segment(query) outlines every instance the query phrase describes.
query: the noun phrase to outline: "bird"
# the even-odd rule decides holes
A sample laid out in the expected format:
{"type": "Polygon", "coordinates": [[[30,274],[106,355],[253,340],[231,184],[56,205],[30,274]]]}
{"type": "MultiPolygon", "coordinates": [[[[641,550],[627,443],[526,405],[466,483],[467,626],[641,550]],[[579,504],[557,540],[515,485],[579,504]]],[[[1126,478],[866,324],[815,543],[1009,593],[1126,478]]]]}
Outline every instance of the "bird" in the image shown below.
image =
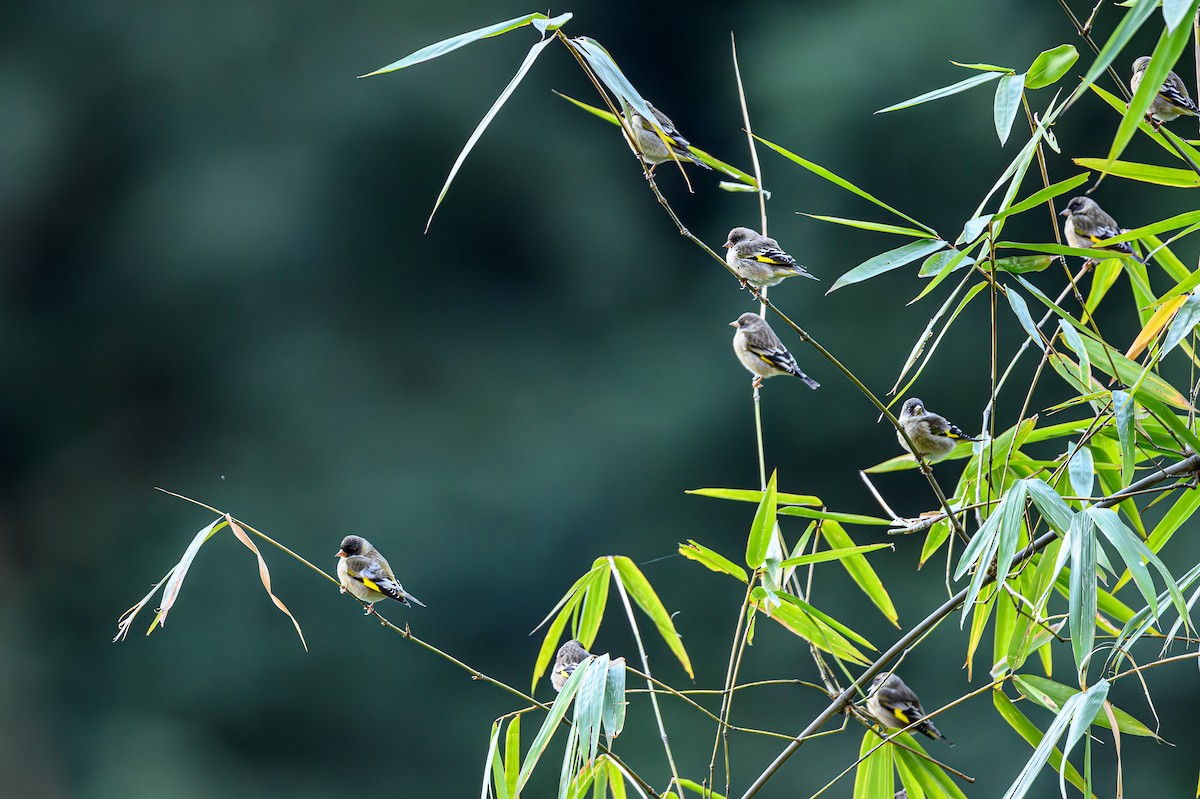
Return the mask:
{"type": "MultiPolygon", "coordinates": [[[[1147,113],[1160,122],[1168,122],[1185,115],[1195,116],[1200,114],[1200,109],[1190,95],[1182,79],[1175,72],[1169,72],[1164,82],[1152,100],[1147,113]]],[[[1151,56],[1142,56],[1134,61],[1132,74],[1129,83],[1131,94],[1136,94],[1151,60],[1151,56]]]]}
{"type": "Polygon", "coordinates": [[[867,710],[885,727],[896,729],[915,724],[912,729],[923,734],[932,739],[940,740],[953,747],[955,745],[925,718],[926,714],[917,696],[901,679],[897,674],[878,674],[870,684],[867,702],[867,710]]]}
{"type": "Polygon", "coordinates": [[[757,389],[765,378],[786,374],[799,378],[812,389],[818,389],[820,384],[805,374],[799,367],[794,357],[786,348],[767,322],[758,314],[747,311],[729,325],[736,328],[733,340],[733,348],[743,366],[756,376],[751,384],[757,389]]]}
{"type": "Polygon", "coordinates": [[[903,788],[895,792],[893,799],[908,799],[908,795],[907,790],[903,788]]]}
{"type": "Polygon", "coordinates": [[[666,137],[666,142],[651,123],[630,106],[626,104],[626,118],[635,138],[636,147],[643,161],[650,165],[649,174],[653,175],[656,166],[667,161],[686,159],[702,167],[711,171],[710,167],[689,151],[689,141],[682,136],[669,118],[646,100],[646,105],[653,114],[658,127],[666,137]]]}
{"type": "Polygon", "coordinates": [[[913,454],[932,461],[940,460],[951,453],[959,441],[979,441],[965,434],[961,429],[937,413],[929,412],[920,398],[912,397],[905,401],[898,419],[900,425],[917,451],[912,450],[902,436],[897,431],[897,439],[903,448],[913,454]]]}
{"type": "Polygon", "coordinates": [[[560,692],[567,681],[579,665],[591,655],[577,640],[571,639],[562,645],[557,652],[555,662],[550,674],[551,682],[556,692],[560,692]]]}
{"type": "MultiPolygon", "coordinates": [[[[1064,210],[1059,215],[1067,218],[1064,224],[1064,235],[1069,246],[1076,248],[1087,249],[1095,248],[1098,241],[1114,237],[1124,232],[1112,217],[1108,214],[1092,199],[1084,196],[1078,196],[1071,199],[1064,210]]],[[[1114,252],[1130,256],[1141,262],[1144,261],[1133,250],[1128,243],[1123,242],[1101,248],[1101,252],[1114,252]]]]}
{"type": "Polygon", "coordinates": [[[791,256],[780,248],[777,241],[746,227],[735,227],[730,232],[724,246],[727,250],[726,263],[739,276],[743,290],[748,283],[756,289],[773,286],[790,277],[801,276],[816,280],[820,280],[810,273],[791,256]]]}
{"type": "Polygon", "coordinates": [[[365,539],[356,535],[348,535],[342,541],[337,556],[339,560],[337,570],[342,592],[347,593],[368,604],[366,614],[374,613],[374,603],[386,598],[391,598],[411,607],[410,602],[425,608],[424,603],[406,591],[397,580],[387,560],[365,539]]]}

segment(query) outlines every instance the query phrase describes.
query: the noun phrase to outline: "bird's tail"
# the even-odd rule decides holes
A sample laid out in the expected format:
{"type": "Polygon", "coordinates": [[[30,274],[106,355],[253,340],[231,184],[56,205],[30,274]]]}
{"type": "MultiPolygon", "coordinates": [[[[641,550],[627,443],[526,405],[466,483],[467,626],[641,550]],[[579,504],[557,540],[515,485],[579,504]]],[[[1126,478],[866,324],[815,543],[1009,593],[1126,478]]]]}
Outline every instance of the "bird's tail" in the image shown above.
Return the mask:
{"type": "Polygon", "coordinates": [[[817,381],[809,377],[798,369],[793,373],[795,377],[800,379],[811,389],[817,389],[821,386],[817,381]]]}
{"type": "Polygon", "coordinates": [[[687,150],[686,155],[693,163],[707,170],[711,171],[712,169],[709,165],[705,163],[698,157],[694,154],[687,150]]]}
{"type": "Polygon", "coordinates": [[[400,590],[401,597],[399,599],[407,605],[410,601],[421,607],[426,607],[426,605],[417,598],[403,589],[402,587],[400,590]]]}
{"type": "Polygon", "coordinates": [[[915,729],[929,738],[939,740],[952,747],[956,745],[945,736],[934,726],[932,722],[925,720],[918,726],[915,729]]]}

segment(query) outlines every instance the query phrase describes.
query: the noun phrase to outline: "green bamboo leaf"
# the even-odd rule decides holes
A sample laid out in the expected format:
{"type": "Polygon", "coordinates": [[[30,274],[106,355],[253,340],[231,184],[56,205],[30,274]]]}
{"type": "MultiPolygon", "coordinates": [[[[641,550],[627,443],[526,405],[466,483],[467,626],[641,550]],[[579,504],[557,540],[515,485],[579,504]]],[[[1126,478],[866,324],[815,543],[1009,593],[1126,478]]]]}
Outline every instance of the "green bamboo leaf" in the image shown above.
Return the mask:
{"type": "Polygon", "coordinates": [[[1078,446],[1071,444],[1068,449],[1068,454],[1070,458],[1068,462],[1068,471],[1072,489],[1077,496],[1088,497],[1092,495],[1096,473],[1092,454],[1088,446],[1078,446]]]}
{"type": "Polygon", "coordinates": [[[894,544],[881,544],[865,545],[842,548],[836,548],[798,556],[781,561],[780,568],[796,567],[834,560],[840,560],[853,554],[873,552],[882,549],[890,549],[894,551],[894,544]]]}
{"type": "Polygon", "coordinates": [[[651,111],[647,102],[628,80],[607,50],[598,42],[588,37],[580,37],[569,40],[570,46],[584,59],[595,74],[617,98],[621,104],[630,106],[644,119],[656,125],[656,115],[651,111]]]}
{"type": "Polygon", "coordinates": [[[1195,452],[1200,452],[1200,439],[1188,424],[1157,399],[1140,396],[1138,401],[1159,421],[1195,452]]]}
{"type": "Polygon", "coordinates": [[[603,726],[607,740],[607,744],[610,748],[623,729],[626,711],[626,662],[624,658],[618,658],[610,662],[607,672],[603,709],[603,726]]]}
{"type": "Polygon", "coordinates": [[[1161,519],[1150,534],[1146,542],[1149,549],[1155,553],[1160,552],[1165,545],[1182,524],[1190,519],[1200,505],[1200,490],[1193,489],[1181,492],[1170,510],[1161,519]]]}
{"type": "MultiPolygon", "coordinates": [[[[1029,744],[1038,748],[1044,739],[1042,732],[1005,696],[999,687],[992,692],[994,705],[1004,720],[1029,744]]],[[[1060,772],[1065,768],[1067,779],[1086,796],[1088,793],[1086,784],[1076,768],[1068,761],[1064,761],[1060,750],[1056,747],[1052,747],[1048,755],[1051,767],[1060,772]]]]}
{"type": "Polygon", "coordinates": [[[997,212],[993,217],[993,221],[997,222],[1010,216],[1014,216],[1042,205],[1052,199],[1073,190],[1087,181],[1092,173],[1085,172],[1070,178],[1059,182],[1042,189],[1025,199],[997,212]]]}
{"type": "Polygon", "coordinates": [[[1163,357],[1189,335],[1200,321],[1200,296],[1194,293],[1188,297],[1173,319],[1166,335],[1159,357],[1163,357]]]}
{"type": "MultiPolygon", "coordinates": [[[[1123,116],[1106,159],[1107,163],[1113,163],[1125,149],[1157,94],[1171,67],[1177,61],[1188,41],[1191,31],[1190,26],[1186,28],[1178,28],[1169,33],[1164,31],[1154,50],[1141,82],[1130,101],[1128,109],[1123,116]]],[[[1196,0],[1188,3],[1193,15],[1196,0]]]]}
{"type": "Polygon", "coordinates": [[[494,721],[489,738],[488,751],[484,766],[483,781],[481,791],[481,799],[488,799],[491,794],[490,789],[494,782],[496,799],[509,799],[504,778],[503,766],[499,762],[497,747],[498,736],[500,729],[500,721],[494,721]]]}
{"type": "Polygon", "coordinates": [[[538,18],[532,19],[532,26],[543,34],[561,29],[574,16],[569,11],[551,19],[538,18]]]}
{"type": "Polygon", "coordinates": [[[540,54],[554,39],[549,37],[533,45],[514,76],[495,101],[473,132],[455,160],[450,172],[445,181],[427,221],[425,229],[427,233],[438,209],[445,198],[454,179],[469,154],[496,115],[521,82],[540,54]]]}
{"type": "Polygon", "coordinates": [[[956,66],[977,71],[990,72],[1010,73],[1014,72],[1013,68],[985,63],[964,63],[950,60],[950,63],[956,66]]]}
{"type": "Polygon", "coordinates": [[[697,543],[693,540],[689,539],[688,543],[679,545],[679,553],[689,559],[700,563],[712,571],[727,574],[734,577],[744,583],[748,583],[748,577],[746,571],[740,566],[714,551],[697,543]]]}
{"type": "MultiPolygon", "coordinates": [[[[540,13],[532,13],[471,31],[441,41],[423,48],[395,62],[358,77],[368,77],[395,71],[439,57],[476,41],[497,36],[530,24],[537,20],[548,20],[547,15],[540,13]]],[[[570,18],[570,14],[562,16],[570,18]]]]}
{"type": "Polygon", "coordinates": [[[869,259],[841,276],[826,293],[828,294],[844,286],[860,282],[900,267],[931,254],[947,246],[945,241],[937,239],[916,241],[888,251],[869,259]]]}
{"type": "Polygon", "coordinates": [[[797,212],[802,215],[818,220],[859,229],[924,238],[932,238],[933,234],[913,228],[840,217],[811,214],[803,212],[797,212]]]}
{"type": "Polygon", "coordinates": [[[727,799],[722,795],[712,791],[711,789],[686,778],[680,778],[679,783],[680,787],[697,794],[703,797],[703,799],[727,799]]]}
{"type": "Polygon", "coordinates": [[[1021,106],[1021,100],[1025,85],[1026,74],[1007,74],[999,79],[995,96],[993,114],[996,131],[1002,146],[1006,143],[1011,131],[1012,125],[1021,106]]]}
{"type": "Polygon", "coordinates": [[[1094,526],[1090,517],[1077,513],[1073,518],[1069,534],[1071,568],[1069,578],[1069,625],[1072,648],[1077,668],[1084,671],[1094,645],[1097,607],[1096,588],[1096,573],[1097,559],[1094,526]]]}
{"type": "Polygon", "coordinates": [[[897,396],[904,396],[924,371],[934,354],[949,331],[952,325],[969,303],[988,285],[987,281],[981,281],[973,286],[959,302],[956,308],[946,320],[929,350],[925,352],[920,364],[903,388],[899,388],[900,383],[908,373],[916,360],[924,350],[924,345],[937,322],[954,300],[958,292],[966,282],[968,276],[964,276],[964,280],[949,296],[927,324],[926,332],[918,339],[903,366],[891,393],[897,396]]]}
{"type": "Polygon", "coordinates": [[[746,563],[752,569],[759,569],[765,561],[770,540],[773,534],[777,516],[777,501],[776,494],[777,474],[773,472],[758,507],[748,538],[746,554],[746,563]]]}
{"type": "Polygon", "coordinates": [[[974,243],[986,230],[994,215],[992,214],[984,214],[972,218],[965,223],[963,230],[959,237],[954,244],[957,246],[968,245],[974,243]]]}
{"type": "Polygon", "coordinates": [[[893,751],[896,747],[888,746],[878,747],[878,737],[873,730],[866,730],[860,744],[860,759],[856,769],[853,791],[853,799],[876,799],[893,796],[894,791],[894,776],[893,751]]]}
{"type": "MultiPolygon", "coordinates": [[[[1030,243],[1003,241],[996,245],[996,249],[1016,249],[1058,255],[1076,256],[1087,259],[1095,258],[1098,254],[1095,250],[1071,247],[1052,243],[1030,243]]],[[[1117,257],[1121,254],[1117,253],[1111,257],[1117,257]]],[[[1101,255],[1110,255],[1106,253],[1101,255]]]]}
{"type": "Polygon", "coordinates": [[[1073,104],[1094,82],[1108,67],[1154,10],[1158,0],[1138,0],[1132,9],[1124,15],[1098,54],[1096,59],[1089,68],[1080,84],[1071,95],[1067,105],[1073,104]]]}
{"type": "Polygon", "coordinates": [[[1029,89],[1037,89],[1054,84],[1063,77],[1078,58],[1078,52],[1073,45],[1064,44],[1055,48],[1043,51],[1032,63],[1025,76],[1025,86],[1029,89]]]}
{"type": "MultiPolygon", "coordinates": [[[[1021,274],[1045,271],[1056,259],[1051,255],[1026,255],[997,259],[994,263],[994,269],[1012,274],[1021,274]]],[[[992,267],[992,262],[984,261],[980,267],[986,270],[992,267]]]]}
{"type": "Polygon", "coordinates": [[[1200,186],[1200,176],[1190,169],[1181,169],[1117,160],[1110,164],[1106,158],[1072,158],[1073,162],[1080,167],[1100,171],[1117,177],[1171,187],[1192,188],[1200,186]]]}
{"type": "MultiPolygon", "coordinates": [[[[1060,320],[1060,330],[1069,347],[1079,356],[1079,376],[1081,384],[1088,385],[1091,381],[1091,373],[1090,356],[1078,331],[1064,320],[1060,320]]],[[[1090,494],[1081,494],[1085,497],[1090,494]]]]}
{"type": "Polygon", "coordinates": [[[755,135],[755,139],[795,163],[822,178],[908,221],[936,237],[936,230],[901,212],[832,172],[774,143],[755,135]]]}
{"type": "MultiPolygon", "coordinates": [[[[579,751],[584,762],[593,762],[597,756],[599,740],[606,703],[606,693],[610,662],[609,654],[593,655],[585,677],[577,693],[574,709],[574,727],[579,736],[579,751]]],[[[624,702],[623,692],[619,701],[624,702]]]]}
{"type": "Polygon", "coordinates": [[[1024,300],[1015,289],[1010,288],[1005,295],[1014,314],[1027,335],[1037,347],[1044,352],[1046,348],[1046,344],[1032,317],[1024,300]]]}
{"type": "Polygon", "coordinates": [[[793,506],[781,508],[777,511],[781,515],[787,515],[812,519],[819,519],[830,520],[847,524],[853,524],[873,526],[888,526],[892,523],[890,519],[858,514],[814,510],[807,507],[793,506]]]}
{"type": "Polygon", "coordinates": [[[1188,0],[1162,0],[1162,12],[1168,31],[1174,31],[1179,24],[1190,16],[1194,16],[1195,12],[1193,3],[1188,0]]]}
{"type": "MultiPolygon", "coordinates": [[[[1195,163],[1200,163],[1200,151],[1196,149],[1165,127],[1156,128],[1144,118],[1139,121],[1139,129],[1146,135],[1174,158],[1187,161],[1181,157],[1180,151],[1195,163]]],[[[1129,107],[1123,99],[1093,84],[1090,88],[1116,112],[1123,117],[1129,107]]]]}
{"type": "MultiPolygon", "coordinates": [[[[1020,693],[1033,702],[1057,714],[1070,698],[1080,693],[1079,689],[1035,675],[1015,675],[1013,681],[1020,693]]],[[[1142,737],[1159,738],[1152,730],[1125,711],[1113,706],[1114,715],[1121,733],[1142,737]]],[[[1099,714],[1094,721],[1094,726],[1111,730],[1111,723],[1105,714],[1099,714]]]]}
{"type": "Polygon", "coordinates": [[[976,260],[965,253],[967,252],[952,248],[937,252],[927,258],[923,263],[918,273],[918,277],[924,278],[939,274],[944,268],[948,268],[948,272],[956,271],[960,268],[971,266],[976,260]]]}
{"type": "Polygon", "coordinates": [[[607,562],[604,558],[597,558],[591,569],[577,580],[543,620],[534,628],[533,633],[553,618],[541,645],[532,678],[531,692],[535,690],[538,681],[545,673],[546,668],[552,661],[558,648],[563,630],[582,601],[584,594],[582,589],[593,579],[596,571],[601,568],[608,569],[607,562]]]}
{"type": "MultiPolygon", "coordinates": [[[[755,489],[701,488],[684,491],[686,494],[714,498],[746,502],[757,504],[761,503],[764,497],[764,491],[755,489]]],[[[776,492],[776,500],[778,505],[802,505],[818,507],[823,504],[818,496],[776,492]]]]}
{"type": "Polygon", "coordinates": [[[1155,569],[1163,580],[1174,607],[1180,618],[1186,618],[1188,614],[1186,603],[1170,571],[1158,556],[1151,551],[1122,521],[1113,509],[1089,508],[1087,512],[1096,524],[1119,552],[1132,574],[1135,582],[1153,611],[1157,608],[1157,603],[1148,574],[1139,576],[1143,561],[1155,569]]]}
{"type": "Polygon", "coordinates": [[[957,94],[1001,77],[1004,73],[997,71],[988,71],[973,76],[948,86],[933,90],[907,100],[879,110],[873,113],[880,114],[911,107],[928,102],[957,94]]]}
{"type": "MultiPolygon", "coordinates": [[[[1013,783],[1004,794],[1004,799],[1023,799],[1032,787],[1033,783],[1046,763],[1056,751],[1056,744],[1065,731],[1069,723],[1074,719],[1076,711],[1081,701],[1081,694],[1071,698],[1051,723],[1029,759],[1013,783]]],[[[1064,754],[1060,760],[1068,763],[1064,754]]]]}
{"type": "Polygon", "coordinates": [[[649,583],[633,561],[625,556],[615,556],[611,559],[626,590],[636,603],[654,622],[661,636],[675,655],[689,676],[694,679],[694,673],[688,656],[681,639],[675,628],[670,615],[649,583]]]}
{"type": "Polygon", "coordinates": [[[1200,222],[1200,211],[1193,211],[1179,214],[1138,228],[1122,231],[1120,235],[1096,243],[1098,247],[1106,247],[1118,243],[1135,241],[1149,235],[1188,227],[1200,222]]]}
{"type": "MultiPolygon", "coordinates": [[[[858,586],[892,624],[897,624],[898,614],[882,582],[863,554],[852,553],[840,560],[842,566],[858,586]]],[[[831,547],[844,550],[855,548],[855,544],[843,527],[837,521],[827,521],[822,527],[822,531],[831,547]]]]}
{"type": "Polygon", "coordinates": [[[503,778],[507,796],[516,798],[516,788],[519,777],[520,765],[520,715],[516,715],[510,721],[506,733],[504,765],[503,778]]]}
{"type": "Polygon", "coordinates": [[[751,593],[755,608],[790,631],[822,650],[844,660],[861,665],[868,665],[870,661],[847,637],[863,642],[864,646],[875,649],[856,633],[807,603],[782,591],[774,592],[779,604],[772,608],[767,592],[761,587],[755,587],[751,593]]]}
{"type": "Polygon", "coordinates": [[[1114,419],[1117,430],[1122,459],[1121,479],[1123,484],[1129,484],[1133,473],[1136,435],[1135,426],[1136,404],[1127,391],[1113,390],[1111,394],[1114,419]]]}
{"type": "Polygon", "coordinates": [[[1070,527],[1074,513],[1058,493],[1044,481],[1040,479],[1030,479],[1025,481],[1027,490],[1039,512],[1050,528],[1054,530],[1061,536],[1065,537],[1070,527]]]}
{"type": "Polygon", "coordinates": [[[921,794],[913,791],[914,783],[927,799],[966,799],[965,795],[951,778],[926,752],[922,744],[908,733],[903,733],[894,740],[902,746],[894,747],[894,756],[898,769],[903,777],[908,771],[909,779],[904,783],[910,794],[909,799],[919,799],[921,794]]]}
{"type": "Polygon", "coordinates": [[[590,647],[595,640],[604,615],[608,597],[610,573],[608,569],[599,568],[595,570],[589,583],[583,588],[581,609],[578,626],[573,637],[583,645],[585,649],[590,647]]]}
{"type": "Polygon", "coordinates": [[[565,714],[581,685],[592,664],[593,659],[589,658],[579,665],[570,676],[557,696],[543,723],[531,744],[521,768],[513,795],[519,795],[528,781],[554,733],[560,725],[565,714]]]}

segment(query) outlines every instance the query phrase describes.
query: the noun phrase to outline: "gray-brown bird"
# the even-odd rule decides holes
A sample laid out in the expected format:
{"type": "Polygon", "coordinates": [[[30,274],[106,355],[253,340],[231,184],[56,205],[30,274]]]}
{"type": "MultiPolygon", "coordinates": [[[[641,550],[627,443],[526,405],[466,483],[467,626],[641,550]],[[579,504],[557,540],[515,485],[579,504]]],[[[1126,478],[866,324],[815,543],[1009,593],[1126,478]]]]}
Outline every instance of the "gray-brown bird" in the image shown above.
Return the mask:
{"type": "MultiPolygon", "coordinates": [[[[1168,122],[1185,115],[1195,116],[1200,114],[1200,110],[1190,95],[1183,80],[1173,71],[1168,73],[1163,84],[1153,98],[1147,112],[1160,122],[1168,122]]],[[[1136,94],[1151,60],[1151,56],[1142,56],[1135,60],[1129,86],[1132,94],[1136,94]]]]}
{"type": "Polygon", "coordinates": [[[897,439],[905,450],[931,461],[937,461],[949,455],[960,441],[978,441],[966,434],[958,427],[939,414],[928,411],[920,398],[913,397],[906,400],[897,419],[916,449],[914,453],[902,436],[897,431],[897,439]]]}
{"type": "Polygon", "coordinates": [[[555,662],[550,674],[551,682],[556,692],[560,692],[567,681],[581,663],[592,655],[577,640],[571,639],[562,645],[557,652],[555,662]]]}
{"type": "Polygon", "coordinates": [[[867,710],[884,726],[893,729],[903,728],[915,723],[913,730],[933,739],[941,740],[949,745],[954,746],[933,724],[925,718],[926,714],[917,696],[895,673],[877,675],[870,685],[867,703],[867,710]]]}
{"type": "Polygon", "coordinates": [[[1084,249],[1097,249],[1100,257],[1110,257],[1103,254],[1119,253],[1131,256],[1140,261],[1144,260],[1133,251],[1129,243],[1123,242],[1100,248],[1096,248],[1097,242],[1120,235],[1125,230],[1091,198],[1084,196],[1078,196],[1070,200],[1065,208],[1059,215],[1067,218],[1064,224],[1064,235],[1069,246],[1084,249]]]}
{"type": "Polygon", "coordinates": [[[736,329],[733,341],[733,348],[742,365],[754,375],[753,386],[758,389],[763,379],[778,375],[790,375],[798,378],[813,390],[819,388],[819,383],[806,375],[799,367],[794,357],[786,348],[767,322],[758,313],[746,312],[729,324],[736,329]]]}
{"type": "Polygon", "coordinates": [[[406,591],[398,581],[386,559],[363,537],[348,534],[342,541],[337,555],[339,559],[337,571],[343,592],[347,592],[362,601],[368,603],[367,614],[374,612],[374,603],[387,598],[395,599],[408,607],[411,602],[425,608],[424,603],[406,591]]]}
{"type": "Polygon", "coordinates": [[[818,280],[789,254],[781,249],[777,241],[746,227],[735,227],[729,233],[726,242],[723,246],[727,249],[726,262],[741,280],[743,289],[747,283],[758,289],[776,285],[788,277],[800,276],[818,280]]]}
{"type": "Polygon", "coordinates": [[[626,106],[626,118],[635,136],[637,148],[643,161],[650,165],[650,172],[652,176],[657,165],[674,160],[687,160],[711,171],[711,168],[688,150],[690,142],[682,136],[669,118],[646,100],[646,105],[653,114],[659,127],[666,136],[666,142],[648,121],[629,106],[626,106]]]}

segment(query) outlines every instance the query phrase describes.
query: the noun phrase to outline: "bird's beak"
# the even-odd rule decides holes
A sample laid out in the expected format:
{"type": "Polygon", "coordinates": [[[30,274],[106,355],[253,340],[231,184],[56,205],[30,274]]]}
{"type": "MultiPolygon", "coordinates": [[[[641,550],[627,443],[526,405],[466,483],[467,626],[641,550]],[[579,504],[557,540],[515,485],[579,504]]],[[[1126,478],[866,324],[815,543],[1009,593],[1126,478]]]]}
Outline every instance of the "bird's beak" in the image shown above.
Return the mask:
{"type": "Polygon", "coordinates": [[[340,548],[336,554],[336,557],[341,558],[348,557],[347,553],[343,552],[345,551],[341,549],[340,548]]]}
{"type": "Polygon", "coordinates": [[[1069,209],[1065,209],[1059,213],[1059,216],[1065,217],[1069,216],[1071,212],[1070,211],[1069,209]]]}
{"type": "Polygon", "coordinates": [[[727,240],[722,246],[727,249],[732,247],[734,246],[732,242],[727,240]]]}
{"type": "Polygon", "coordinates": [[[730,321],[729,326],[733,327],[737,327],[739,323],[735,320],[736,321],[730,321]]]}

